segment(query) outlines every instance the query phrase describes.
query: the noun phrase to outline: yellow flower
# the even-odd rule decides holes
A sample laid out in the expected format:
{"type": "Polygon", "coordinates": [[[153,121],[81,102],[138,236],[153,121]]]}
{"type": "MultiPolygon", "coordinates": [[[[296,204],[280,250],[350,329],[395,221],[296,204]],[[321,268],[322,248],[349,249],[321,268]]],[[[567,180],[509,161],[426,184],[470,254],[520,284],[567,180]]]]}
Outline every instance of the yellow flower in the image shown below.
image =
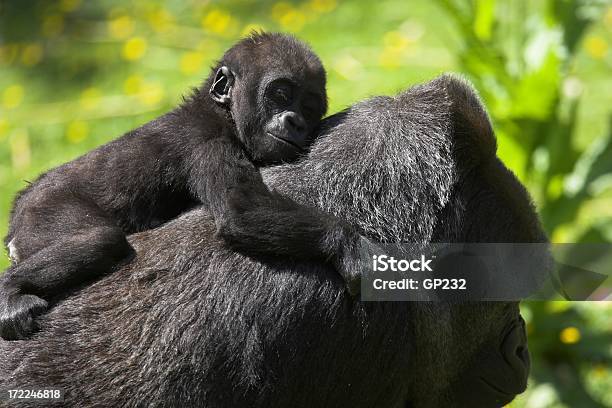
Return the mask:
{"type": "Polygon", "coordinates": [[[108,29],[109,33],[113,38],[122,39],[129,37],[134,31],[134,22],[129,16],[125,15],[120,15],[113,18],[108,22],[108,29]]]}
{"type": "Polygon", "coordinates": [[[62,15],[58,14],[49,15],[44,17],[41,30],[44,36],[49,37],[54,37],[58,35],[63,31],[64,27],[64,19],[62,15]]]}
{"type": "Polygon", "coordinates": [[[386,48],[379,54],[379,64],[385,68],[396,68],[400,66],[399,57],[396,52],[395,54],[391,49],[386,48]]]}
{"type": "Polygon", "coordinates": [[[4,118],[0,118],[0,140],[3,140],[5,137],[8,131],[9,127],[9,121],[4,118]]]}
{"type": "Polygon", "coordinates": [[[288,3],[283,2],[279,2],[273,6],[272,11],[272,18],[278,22],[282,26],[284,30],[291,31],[300,31],[304,25],[306,21],[306,15],[301,11],[293,7],[288,3]]]}
{"type": "Polygon", "coordinates": [[[306,21],[306,16],[302,12],[298,10],[294,10],[284,15],[280,22],[285,30],[296,31],[300,31],[303,27],[306,21]]]}
{"type": "Polygon", "coordinates": [[[162,8],[151,12],[148,15],[148,21],[151,27],[154,31],[162,33],[168,31],[171,27],[174,21],[174,16],[169,12],[162,8]]]}
{"type": "Polygon", "coordinates": [[[201,68],[204,58],[204,57],[201,53],[196,51],[187,52],[181,57],[180,64],[180,69],[182,73],[187,74],[192,74],[198,72],[201,68]]]}
{"type": "Polygon", "coordinates": [[[43,47],[39,44],[34,43],[28,45],[23,49],[21,57],[22,63],[27,66],[33,66],[37,64],[42,60],[43,56],[43,47]]]}
{"type": "Polygon", "coordinates": [[[326,13],[331,11],[335,9],[337,5],[337,1],[335,0],[311,0],[309,3],[310,8],[315,11],[321,13],[326,13]]]}
{"type": "Polygon", "coordinates": [[[124,92],[128,95],[134,95],[139,93],[142,87],[143,81],[142,77],[138,75],[131,75],[131,76],[127,78],[124,82],[123,86],[124,92]]]}
{"type": "Polygon", "coordinates": [[[383,42],[385,46],[397,52],[399,52],[406,48],[410,44],[410,40],[403,35],[403,34],[398,31],[390,31],[385,34],[383,38],[383,42]]]}
{"type": "Polygon", "coordinates": [[[18,170],[22,170],[30,166],[31,159],[31,152],[29,140],[29,135],[27,129],[23,128],[19,128],[13,132],[10,138],[11,161],[14,168],[18,170]]]}
{"type": "Polygon", "coordinates": [[[133,37],[124,43],[122,54],[123,58],[131,61],[139,59],[145,54],[147,47],[147,43],[145,39],[141,37],[133,37]]]}
{"type": "Polygon", "coordinates": [[[226,33],[229,29],[232,23],[232,19],[231,15],[224,11],[219,9],[212,9],[206,14],[202,20],[202,27],[208,31],[218,34],[222,34],[226,33]]]}
{"type": "Polygon", "coordinates": [[[88,109],[93,109],[99,105],[100,100],[101,96],[101,92],[95,87],[91,87],[84,90],[81,94],[80,103],[83,108],[88,109]]]}
{"type": "Polygon", "coordinates": [[[163,100],[164,96],[164,92],[162,87],[159,83],[156,82],[152,83],[147,83],[142,86],[142,90],[139,94],[139,98],[143,104],[151,106],[157,105],[163,100]]]}
{"type": "Polygon", "coordinates": [[[581,338],[581,334],[579,330],[575,327],[570,326],[562,330],[560,334],[560,339],[562,343],[567,344],[574,344],[579,342],[581,338]]]}
{"type": "Polygon", "coordinates": [[[89,127],[87,122],[81,121],[73,121],[67,126],[66,133],[66,138],[72,143],[78,143],[84,140],[88,135],[89,131],[89,127]]]}
{"type": "Polygon", "coordinates": [[[606,53],[607,53],[608,45],[604,39],[598,36],[592,36],[587,38],[584,45],[586,50],[588,54],[597,59],[601,59],[605,57],[606,53]]]}
{"type": "Polygon", "coordinates": [[[273,20],[280,22],[281,19],[287,14],[292,12],[293,11],[293,7],[288,3],[284,2],[280,2],[275,4],[272,8],[271,12],[273,20]]]}
{"type": "Polygon", "coordinates": [[[379,57],[379,64],[386,68],[395,68],[400,66],[402,57],[404,56],[409,46],[412,42],[409,38],[399,31],[389,31],[384,35],[383,40],[384,47],[379,57]]]}
{"type": "Polygon", "coordinates": [[[8,109],[15,108],[20,105],[23,99],[24,95],[24,90],[22,86],[18,84],[16,84],[8,87],[4,90],[3,95],[3,106],[8,109]]]}

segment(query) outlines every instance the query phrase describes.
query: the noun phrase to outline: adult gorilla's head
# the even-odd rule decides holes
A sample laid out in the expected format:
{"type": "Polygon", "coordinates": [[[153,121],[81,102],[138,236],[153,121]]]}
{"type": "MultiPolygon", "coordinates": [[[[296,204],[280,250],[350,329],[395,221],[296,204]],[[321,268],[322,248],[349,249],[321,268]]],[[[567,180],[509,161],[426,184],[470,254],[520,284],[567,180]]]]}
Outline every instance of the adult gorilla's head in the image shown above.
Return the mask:
{"type": "MultiPolygon", "coordinates": [[[[321,265],[280,262],[272,266],[228,251],[214,237],[214,224],[202,210],[196,210],[156,230],[136,235],[131,240],[139,256],[127,266],[62,302],[42,321],[43,331],[29,342],[0,343],[0,388],[22,388],[41,384],[63,388],[68,395],[62,406],[102,405],[151,406],[199,405],[209,407],[377,407],[500,406],[524,389],[528,365],[524,332],[516,303],[460,304],[428,303],[361,303],[348,296],[337,273],[321,265]]],[[[487,116],[469,87],[453,78],[443,77],[393,97],[381,97],[362,102],[325,122],[322,134],[305,161],[267,169],[264,176],[269,185],[301,202],[322,208],[357,226],[369,238],[383,242],[529,242],[545,240],[526,192],[495,156],[495,143],[487,116]]]]}
{"type": "MultiPolygon", "coordinates": [[[[311,158],[300,165],[271,168],[268,174],[269,180],[295,199],[324,209],[358,226],[363,234],[380,242],[446,243],[457,242],[547,242],[527,191],[496,156],[496,142],[487,113],[472,88],[458,77],[446,75],[393,97],[378,97],[355,105],[342,114],[329,119],[320,141],[312,150],[311,158]]],[[[409,364],[412,373],[408,401],[410,406],[502,406],[525,389],[530,365],[524,322],[519,314],[518,303],[493,302],[453,303],[410,303],[408,325],[412,326],[409,364]]]]}

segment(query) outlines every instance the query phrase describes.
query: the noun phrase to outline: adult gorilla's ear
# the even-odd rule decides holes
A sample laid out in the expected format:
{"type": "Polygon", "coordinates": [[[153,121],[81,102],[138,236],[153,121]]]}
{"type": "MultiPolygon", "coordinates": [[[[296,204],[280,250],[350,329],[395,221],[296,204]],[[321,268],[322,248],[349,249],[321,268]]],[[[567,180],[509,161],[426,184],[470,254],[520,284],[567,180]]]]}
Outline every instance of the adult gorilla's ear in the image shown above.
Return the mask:
{"type": "Polygon", "coordinates": [[[235,77],[232,71],[226,66],[223,66],[217,70],[213,84],[209,92],[212,99],[218,103],[225,105],[228,105],[231,100],[231,93],[232,87],[234,83],[235,77]]]}

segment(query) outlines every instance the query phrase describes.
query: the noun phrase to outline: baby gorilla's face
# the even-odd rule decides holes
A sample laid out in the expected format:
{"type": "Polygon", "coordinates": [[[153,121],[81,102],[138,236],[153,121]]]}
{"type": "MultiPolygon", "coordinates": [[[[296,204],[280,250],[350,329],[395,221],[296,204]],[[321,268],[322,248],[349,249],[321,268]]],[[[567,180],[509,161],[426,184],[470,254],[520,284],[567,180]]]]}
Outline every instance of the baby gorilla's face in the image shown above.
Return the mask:
{"type": "Polygon", "coordinates": [[[246,78],[237,77],[233,91],[232,114],[235,120],[239,135],[255,163],[262,165],[293,161],[309,147],[313,140],[313,132],[326,110],[325,73],[320,66],[300,66],[293,70],[289,69],[293,64],[287,64],[288,66],[268,68],[268,72],[246,78]]]}

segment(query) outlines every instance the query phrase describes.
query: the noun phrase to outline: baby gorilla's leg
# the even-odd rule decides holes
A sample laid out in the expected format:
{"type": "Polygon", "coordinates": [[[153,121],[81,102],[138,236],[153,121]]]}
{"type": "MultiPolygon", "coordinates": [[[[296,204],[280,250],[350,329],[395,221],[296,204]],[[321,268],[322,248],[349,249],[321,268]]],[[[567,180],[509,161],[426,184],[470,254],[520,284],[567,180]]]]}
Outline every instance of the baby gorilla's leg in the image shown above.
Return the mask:
{"type": "Polygon", "coordinates": [[[9,268],[0,279],[0,336],[6,340],[14,340],[26,338],[37,329],[35,317],[45,312],[47,308],[47,301],[99,276],[110,271],[121,261],[129,257],[133,252],[122,230],[112,224],[92,228],[71,236],[61,237],[57,242],[40,250],[9,268]]]}

